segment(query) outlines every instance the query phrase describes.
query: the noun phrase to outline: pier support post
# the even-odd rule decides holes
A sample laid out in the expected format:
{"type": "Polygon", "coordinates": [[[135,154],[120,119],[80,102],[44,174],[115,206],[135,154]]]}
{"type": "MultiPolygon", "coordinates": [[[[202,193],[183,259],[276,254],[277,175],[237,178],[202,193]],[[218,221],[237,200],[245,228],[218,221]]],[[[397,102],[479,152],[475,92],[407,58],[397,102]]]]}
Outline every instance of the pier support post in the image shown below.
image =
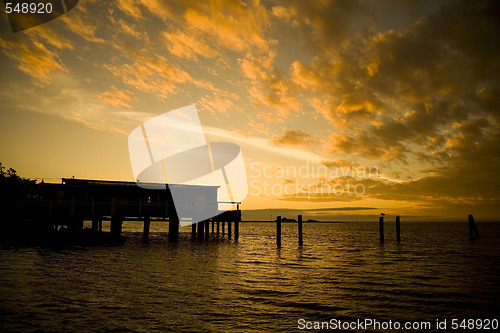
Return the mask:
{"type": "Polygon", "coordinates": [[[50,199],[49,202],[49,217],[52,217],[54,208],[54,199],[50,199]]]}
{"type": "Polygon", "coordinates": [[[209,240],[210,230],[210,220],[208,219],[206,220],[205,221],[205,240],[207,241],[209,240]]]}
{"type": "Polygon", "coordinates": [[[196,223],[192,223],[192,240],[196,240],[196,223]]]}
{"type": "Polygon", "coordinates": [[[397,242],[400,242],[400,216],[396,216],[396,230],[397,242]]]}
{"type": "Polygon", "coordinates": [[[303,242],[302,225],[302,215],[298,215],[298,239],[299,247],[301,247],[303,246],[303,242]]]}
{"type": "Polygon", "coordinates": [[[225,234],[225,221],[222,221],[222,236],[226,235],[225,234]]]}
{"type": "Polygon", "coordinates": [[[201,241],[204,239],[204,223],[205,222],[201,221],[197,223],[197,229],[198,227],[197,233],[198,231],[197,237],[198,235],[198,240],[201,241]]]}
{"type": "Polygon", "coordinates": [[[231,221],[228,221],[228,239],[231,239],[232,229],[231,231],[232,227],[231,229],[232,226],[231,225],[231,221]]]}
{"type": "Polygon", "coordinates": [[[142,213],[144,213],[144,217],[143,236],[143,242],[148,242],[149,240],[150,226],[150,216],[151,210],[149,202],[145,204],[144,208],[142,208],[142,200],[140,200],[139,203],[139,215],[140,217],[142,213]]]}
{"type": "Polygon", "coordinates": [[[83,222],[84,222],[82,217],[77,217],[74,221],[74,225],[75,231],[80,232],[83,230],[83,222]]]}
{"type": "Polygon", "coordinates": [[[217,235],[219,235],[220,231],[220,221],[215,222],[217,223],[217,235]]]}
{"type": "Polygon", "coordinates": [[[168,208],[169,224],[169,231],[168,235],[169,241],[173,242],[177,242],[179,237],[179,219],[174,206],[169,204],[168,208]]]}
{"type": "Polygon", "coordinates": [[[237,217],[238,221],[241,221],[241,216],[240,203],[237,203],[237,217]]]}
{"type": "Polygon", "coordinates": [[[237,219],[234,223],[234,230],[235,228],[234,233],[235,241],[238,241],[239,237],[239,222],[237,219]]]}
{"type": "Polygon", "coordinates": [[[70,204],[70,216],[73,218],[75,215],[76,204],[76,200],[73,198],[72,197],[70,204]]]}
{"type": "Polygon", "coordinates": [[[96,199],[92,198],[91,203],[91,212],[92,222],[91,229],[93,232],[97,232],[98,230],[98,217],[96,216],[95,209],[95,200],[96,199]]]}
{"type": "Polygon", "coordinates": [[[100,217],[93,216],[92,219],[92,225],[91,230],[94,232],[98,232],[99,218],[100,217]]]}
{"type": "Polygon", "coordinates": [[[83,230],[83,219],[77,216],[76,211],[76,199],[72,197],[70,205],[70,217],[69,222],[68,229],[74,232],[79,232],[83,230]]]}
{"type": "Polygon", "coordinates": [[[281,248],[281,216],[278,216],[276,222],[276,234],[277,248],[281,248]]]}
{"type": "Polygon", "coordinates": [[[150,218],[147,214],[145,217],[144,215],[144,221],[143,236],[143,240],[144,242],[148,242],[149,241],[150,223],[150,218]]]}
{"type": "Polygon", "coordinates": [[[384,241],[384,219],[382,215],[380,218],[379,216],[379,228],[380,238],[380,242],[383,243],[384,241]]]}
{"type": "Polygon", "coordinates": [[[470,240],[474,240],[479,238],[479,233],[475,222],[472,214],[471,214],[469,215],[468,216],[469,228],[470,240]]]}
{"type": "Polygon", "coordinates": [[[111,219],[110,228],[110,232],[113,238],[118,239],[120,238],[122,229],[122,217],[121,217],[117,215],[113,215],[111,219]]]}

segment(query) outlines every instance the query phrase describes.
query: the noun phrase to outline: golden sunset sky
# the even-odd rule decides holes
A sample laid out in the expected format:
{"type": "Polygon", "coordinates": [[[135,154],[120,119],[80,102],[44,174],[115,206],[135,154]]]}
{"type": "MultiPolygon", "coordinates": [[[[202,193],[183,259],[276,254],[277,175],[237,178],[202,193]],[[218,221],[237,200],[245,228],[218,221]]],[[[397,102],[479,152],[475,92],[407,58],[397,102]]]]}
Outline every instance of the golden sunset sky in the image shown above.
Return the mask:
{"type": "Polygon", "coordinates": [[[290,217],[298,212],[315,219],[370,220],[381,212],[419,220],[464,219],[471,213],[479,220],[498,220],[500,216],[500,1],[297,1],[175,1],[141,0],[82,1],[67,14],[45,24],[13,34],[6,13],[0,15],[0,162],[17,170],[21,176],[57,183],[63,177],[133,181],[127,142],[128,134],[143,122],[171,110],[195,103],[208,141],[236,142],[242,149],[249,183],[249,196],[243,201],[244,218],[269,219],[272,214],[290,217]],[[377,174],[338,174],[352,171],[377,170],[377,174]],[[356,185],[363,194],[351,194],[356,185]],[[331,192],[343,188],[352,192],[331,192]]]}

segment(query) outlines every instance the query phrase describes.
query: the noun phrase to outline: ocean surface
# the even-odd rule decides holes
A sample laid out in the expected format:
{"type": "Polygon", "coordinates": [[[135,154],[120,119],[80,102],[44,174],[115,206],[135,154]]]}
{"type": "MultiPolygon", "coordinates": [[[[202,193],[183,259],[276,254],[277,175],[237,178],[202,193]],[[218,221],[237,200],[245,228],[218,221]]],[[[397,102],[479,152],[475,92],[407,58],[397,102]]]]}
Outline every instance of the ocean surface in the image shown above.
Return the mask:
{"type": "MultiPolygon", "coordinates": [[[[149,245],[141,242],[142,223],[125,221],[123,234],[126,240],[123,244],[105,246],[56,248],[19,246],[7,243],[0,243],[0,332],[138,332],[160,331],[183,332],[298,332],[300,318],[307,322],[336,320],[349,321],[369,319],[404,322],[430,321],[434,331],[436,319],[447,320],[448,329],[452,319],[500,318],[500,223],[477,223],[482,238],[472,242],[468,239],[468,223],[411,223],[402,221],[401,244],[395,241],[394,223],[386,222],[386,243],[381,245],[378,239],[378,223],[304,223],[304,247],[298,248],[296,223],[283,223],[282,249],[275,249],[275,223],[241,223],[239,243],[223,238],[206,242],[191,241],[190,227],[181,228],[180,242],[168,243],[166,237],[167,223],[153,222],[149,245]]],[[[352,331],[384,331],[383,329],[363,328],[352,331]]]]}

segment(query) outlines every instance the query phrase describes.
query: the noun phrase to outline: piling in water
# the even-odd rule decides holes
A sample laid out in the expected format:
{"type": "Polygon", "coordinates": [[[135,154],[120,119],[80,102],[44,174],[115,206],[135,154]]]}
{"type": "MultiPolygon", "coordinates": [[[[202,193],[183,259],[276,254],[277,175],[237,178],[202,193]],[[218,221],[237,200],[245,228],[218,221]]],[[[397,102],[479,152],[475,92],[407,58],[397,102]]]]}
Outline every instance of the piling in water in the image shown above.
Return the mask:
{"type": "Polygon", "coordinates": [[[239,235],[239,222],[237,219],[234,223],[234,230],[235,228],[234,233],[235,241],[238,241],[239,235]]]}
{"type": "Polygon", "coordinates": [[[208,219],[206,220],[205,221],[205,240],[209,241],[210,229],[210,220],[208,219]]]}
{"type": "Polygon", "coordinates": [[[382,215],[380,218],[379,216],[379,228],[380,238],[380,242],[383,243],[384,241],[384,219],[382,215]]]}
{"type": "Polygon", "coordinates": [[[144,221],[143,236],[143,240],[144,242],[148,242],[149,241],[150,223],[150,217],[148,216],[144,216],[144,221]]]}
{"type": "Polygon", "coordinates": [[[231,221],[228,221],[228,239],[231,239],[232,229],[231,231],[232,227],[231,229],[232,226],[231,225],[231,221]]]}
{"type": "Polygon", "coordinates": [[[299,247],[302,247],[303,245],[302,225],[302,215],[298,215],[298,237],[299,247]]]}
{"type": "Polygon", "coordinates": [[[122,217],[121,217],[117,215],[113,215],[111,218],[110,228],[110,232],[113,237],[116,238],[120,238],[122,229],[122,221],[123,223],[122,217]]]}
{"type": "Polygon", "coordinates": [[[396,216],[396,230],[397,242],[400,242],[400,216],[396,216]]]}
{"type": "Polygon", "coordinates": [[[93,216],[92,219],[92,228],[91,226],[92,231],[97,232],[98,230],[99,221],[99,217],[93,216]]]}
{"type": "MultiPolygon", "coordinates": [[[[143,240],[144,242],[148,242],[149,241],[150,223],[150,218],[149,213],[150,215],[150,209],[149,204],[146,204],[146,205],[143,210],[141,207],[140,212],[141,214],[144,210],[144,217],[143,236],[143,240]]],[[[142,206],[142,202],[140,202],[140,205],[142,206]]]]}
{"type": "Polygon", "coordinates": [[[225,221],[222,221],[222,234],[224,237],[225,233],[225,221]]]}
{"type": "Polygon", "coordinates": [[[168,235],[169,241],[173,242],[177,242],[178,241],[179,233],[179,221],[178,216],[175,210],[175,208],[172,204],[172,206],[168,207],[169,222],[169,233],[168,235]]]}
{"type": "Polygon", "coordinates": [[[220,231],[220,221],[217,221],[217,235],[219,235],[220,231]]]}
{"type": "Polygon", "coordinates": [[[475,222],[472,214],[471,214],[469,215],[468,216],[469,228],[470,240],[474,240],[479,238],[479,233],[475,222]]]}
{"type": "MultiPolygon", "coordinates": [[[[75,211],[76,201],[73,197],[71,200],[70,209],[70,216],[73,217],[75,216],[75,211]]],[[[116,200],[115,197],[114,199],[116,200]]],[[[114,215],[114,210],[113,213],[114,215]]]]}
{"type": "Polygon", "coordinates": [[[276,236],[277,248],[281,248],[281,216],[278,216],[276,222],[276,236]]]}
{"type": "MultiPolygon", "coordinates": [[[[91,208],[92,224],[91,229],[93,232],[97,232],[98,230],[98,226],[99,218],[96,216],[95,211],[95,200],[96,199],[92,198],[91,203],[91,208]]],[[[52,205],[52,198],[50,204],[52,205]]]]}
{"type": "Polygon", "coordinates": [[[197,223],[198,235],[198,240],[201,241],[204,239],[204,222],[202,221],[197,223]]]}
{"type": "Polygon", "coordinates": [[[192,240],[195,240],[196,238],[196,223],[192,223],[192,240]]]}

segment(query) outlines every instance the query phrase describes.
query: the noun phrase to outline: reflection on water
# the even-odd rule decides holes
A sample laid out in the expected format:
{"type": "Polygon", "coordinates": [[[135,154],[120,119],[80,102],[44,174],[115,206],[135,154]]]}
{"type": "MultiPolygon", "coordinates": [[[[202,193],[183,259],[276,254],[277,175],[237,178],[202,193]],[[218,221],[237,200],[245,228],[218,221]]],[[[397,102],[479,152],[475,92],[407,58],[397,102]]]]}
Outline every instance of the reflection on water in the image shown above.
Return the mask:
{"type": "Polygon", "coordinates": [[[500,307],[500,223],[478,223],[482,238],[475,242],[469,242],[467,223],[403,223],[402,228],[402,244],[396,244],[390,222],[386,226],[386,243],[382,247],[378,241],[378,223],[328,224],[304,224],[304,248],[297,248],[296,224],[283,224],[282,250],[275,249],[274,223],[241,223],[239,243],[225,240],[198,243],[190,241],[190,228],[181,229],[181,240],[178,244],[167,243],[165,234],[161,232],[167,225],[159,223],[152,223],[151,243],[141,244],[140,224],[129,223],[124,229],[127,242],[121,245],[59,249],[17,247],[4,244],[0,247],[1,331],[148,331],[155,330],[180,332],[213,331],[281,331],[286,332],[297,330],[297,319],[315,320],[373,318],[381,320],[428,320],[434,322],[436,318],[494,318],[500,307]]]}

